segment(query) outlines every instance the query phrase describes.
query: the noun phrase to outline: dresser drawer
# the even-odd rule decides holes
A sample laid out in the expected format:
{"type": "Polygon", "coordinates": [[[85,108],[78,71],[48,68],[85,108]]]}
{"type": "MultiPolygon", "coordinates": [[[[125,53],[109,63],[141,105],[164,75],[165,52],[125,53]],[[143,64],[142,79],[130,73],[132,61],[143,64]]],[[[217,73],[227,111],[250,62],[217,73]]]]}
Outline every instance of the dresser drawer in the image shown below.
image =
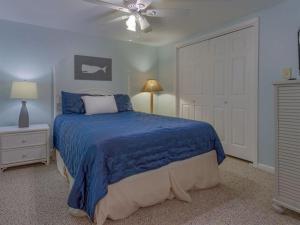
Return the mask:
{"type": "Polygon", "coordinates": [[[33,132],[23,133],[9,134],[1,135],[0,138],[0,145],[1,149],[6,149],[24,147],[28,146],[41,145],[45,145],[47,142],[47,137],[46,132],[41,132],[43,131],[39,132],[33,132]]]}
{"type": "Polygon", "coordinates": [[[20,162],[24,162],[33,160],[37,160],[46,158],[47,154],[46,153],[46,147],[45,145],[43,146],[27,147],[19,149],[12,149],[8,151],[2,151],[1,154],[1,160],[2,164],[7,164],[20,162]]]}

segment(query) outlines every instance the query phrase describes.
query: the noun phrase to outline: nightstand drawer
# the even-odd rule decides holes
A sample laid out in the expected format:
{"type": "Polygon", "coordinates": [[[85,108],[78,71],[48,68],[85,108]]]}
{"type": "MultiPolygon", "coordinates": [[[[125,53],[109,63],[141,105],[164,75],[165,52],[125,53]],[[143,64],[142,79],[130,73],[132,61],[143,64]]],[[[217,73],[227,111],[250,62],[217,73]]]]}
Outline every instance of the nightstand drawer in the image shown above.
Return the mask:
{"type": "Polygon", "coordinates": [[[2,164],[7,164],[19,162],[24,162],[28,161],[37,160],[41,159],[46,158],[46,146],[44,145],[45,146],[26,147],[27,148],[17,149],[12,149],[8,151],[2,151],[1,154],[1,160],[2,164]]]}
{"type": "Polygon", "coordinates": [[[39,145],[43,145],[47,143],[46,136],[47,138],[46,132],[41,132],[18,133],[14,134],[8,134],[0,136],[0,145],[2,149],[17,148],[22,147],[39,145]]]}

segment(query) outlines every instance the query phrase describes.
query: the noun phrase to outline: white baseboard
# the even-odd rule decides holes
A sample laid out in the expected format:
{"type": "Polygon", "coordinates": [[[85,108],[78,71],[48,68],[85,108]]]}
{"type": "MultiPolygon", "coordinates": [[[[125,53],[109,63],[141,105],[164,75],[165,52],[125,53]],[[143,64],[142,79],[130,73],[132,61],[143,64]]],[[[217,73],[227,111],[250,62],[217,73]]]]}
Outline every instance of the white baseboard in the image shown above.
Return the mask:
{"type": "Polygon", "coordinates": [[[259,163],[255,165],[253,165],[254,167],[264,171],[270,173],[274,174],[275,173],[275,169],[274,167],[259,163]]]}

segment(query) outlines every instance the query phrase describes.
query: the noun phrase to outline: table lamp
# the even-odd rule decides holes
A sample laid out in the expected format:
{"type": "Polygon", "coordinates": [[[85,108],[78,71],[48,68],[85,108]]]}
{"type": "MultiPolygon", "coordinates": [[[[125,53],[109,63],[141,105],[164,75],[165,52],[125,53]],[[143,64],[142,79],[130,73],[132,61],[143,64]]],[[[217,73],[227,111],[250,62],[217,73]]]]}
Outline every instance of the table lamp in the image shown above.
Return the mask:
{"type": "Polygon", "coordinates": [[[18,124],[19,128],[24,128],[29,127],[29,118],[28,111],[26,105],[26,100],[29,99],[37,99],[38,95],[37,94],[37,85],[35,82],[21,81],[16,81],[12,83],[11,94],[10,98],[15,99],[21,99],[22,101],[22,105],[19,117],[19,122],[18,124]]]}
{"type": "Polygon", "coordinates": [[[163,89],[157,80],[153,79],[149,79],[145,84],[142,90],[144,92],[150,92],[150,112],[153,113],[153,99],[154,93],[158,92],[163,91],[163,89]]]}

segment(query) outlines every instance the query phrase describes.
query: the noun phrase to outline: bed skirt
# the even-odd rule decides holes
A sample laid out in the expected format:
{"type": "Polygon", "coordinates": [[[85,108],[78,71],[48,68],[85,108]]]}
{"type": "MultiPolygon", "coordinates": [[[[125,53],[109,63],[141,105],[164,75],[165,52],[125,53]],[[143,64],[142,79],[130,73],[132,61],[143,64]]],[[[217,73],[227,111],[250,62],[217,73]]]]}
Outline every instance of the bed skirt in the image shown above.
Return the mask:
{"type": "MultiPolygon", "coordinates": [[[[113,220],[124,219],[140,208],[157,204],[169,199],[176,198],[188,202],[192,200],[187,191],[198,189],[204,189],[216,186],[220,181],[216,152],[213,151],[185,160],[175,162],[160,168],[128,177],[108,186],[108,192],[106,196],[97,203],[94,221],[98,225],[102,225],[108,217],[113,220]]],[[[60,172],[68,181],[71,189],[74,180],[70,175],[58,151],[56,151],[57,167],[60,172]]],[[[70,213],[76,216],[82,216],[86,214],[83,211],[70,209],[70,213]]]]}

